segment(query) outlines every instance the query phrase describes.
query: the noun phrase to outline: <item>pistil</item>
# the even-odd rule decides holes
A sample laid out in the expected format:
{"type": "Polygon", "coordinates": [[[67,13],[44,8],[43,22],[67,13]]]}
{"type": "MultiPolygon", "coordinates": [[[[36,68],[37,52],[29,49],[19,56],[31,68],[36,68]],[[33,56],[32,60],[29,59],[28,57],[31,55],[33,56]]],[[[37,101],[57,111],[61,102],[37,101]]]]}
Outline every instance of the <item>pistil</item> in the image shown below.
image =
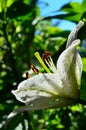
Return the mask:
{"type": "Polygon", "coordinates": [[[50,73],[50,71],[47,66],[46,66],[39,53],[40,52],[35,52],[34,56],[35,54],[35,56],[43,67],[46,71],[48,73],[50,73]]]}

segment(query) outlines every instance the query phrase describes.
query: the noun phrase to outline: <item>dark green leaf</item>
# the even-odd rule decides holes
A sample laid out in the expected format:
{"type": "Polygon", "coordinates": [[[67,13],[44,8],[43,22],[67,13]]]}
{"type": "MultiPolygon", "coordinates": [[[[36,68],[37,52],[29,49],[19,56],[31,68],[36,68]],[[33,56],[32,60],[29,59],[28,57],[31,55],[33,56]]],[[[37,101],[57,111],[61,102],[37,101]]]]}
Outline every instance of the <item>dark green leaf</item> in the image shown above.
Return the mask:
{"type": "Polygon", "coordinates": [[[32,6],[26,4],[22,2],[17,2],[19,1],[15,2],[7,9],[7,14],[6,12],[7,17],[12,18],[19,17],[17,16],[22,16],[26,14],[31,13],[29,12],[33,9],[32,6]]]}
{"type": "Polygon", "coordinates": [[[82,83],[80,93],[81,91],[81,99],[85,100],[86,102],[86,72],[83,72],[82,79],[82,83]]]}
{"type": "Polygon", "coordinates": [[[3,13],[1,11],[0,15],[0,19],[3,20],[3,13]]]}
{"type": "Polygon", "coordinates": [[[67,13],[69,14],[64,14],[52,16],[45,17],[44,20],[55,19],[61,19],[64,20],[62,19],[68,20],[73,22],[77,22],[76,23],[80,20],[81,16],[81,14],[77,13],[67,13]]]}

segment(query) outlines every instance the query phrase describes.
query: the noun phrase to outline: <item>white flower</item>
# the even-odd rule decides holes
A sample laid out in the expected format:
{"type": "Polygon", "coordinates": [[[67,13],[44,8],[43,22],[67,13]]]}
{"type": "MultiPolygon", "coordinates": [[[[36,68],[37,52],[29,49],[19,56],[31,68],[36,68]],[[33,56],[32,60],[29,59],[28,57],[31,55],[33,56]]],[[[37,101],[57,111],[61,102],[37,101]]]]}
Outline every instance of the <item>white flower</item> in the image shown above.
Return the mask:
{"type": "MultiPolygon", "coordinates": [[[[77,51],[76,50],[76,46],[79,45],[80,41],[81,40],[74,40],[71,45],[62,53],[58,59],[57,64],[57,73],[42,73],[32,77],[32,78],[27,79],[20,83],[17,90],[13,90],[12,93],[15,95],[16,99],[24,103],[28,106],[28,110],[37,110],[47,108],[57,107],[69,105],[75,103],[80,96],[79,89],[80,91],[80,83],[82,70],[82,66],[81,59],[77,51]]],[[[55,70],[54,68],[53,72],[55,70]]]]}
{"type": "MultiPolygon", "coordinates": [[[[28,111],[32,110],[36,110],[49,108],[53,108],[62,107],[77,103],[77,101],[80,97],[80,89],[82,70],[82,63],[81,58],[79,54],[76,50],[76,47],[80,44],[80,40],[75,38],[77,37],[77,33],[84,24],[81,20],[76,27],[70,34],[68,38],[66,48],[59,57],[57,61],[57,67],[55,67],[52,59],[50,55],[47,56],[47,58],[44,58],[45,63],[46,61],[47,66],[44,63],[40,57],[38,53],[35,53],[36,57],[37,57],[44,68],[48,73],[41,73],[26,80],[20,83],[17,89],[18,90],[13,90],[12,92],[15,96],[18,101],[25,103],[26,106],[24,106],[11,113],[8,118],[9,119],[11,118],[18,113],[22,111],[28,110],[28,111]],[[53,73],[50,72],[52,71],[53,73]],[[46,67],[48,66],[48,68],[46,67]]],[[[47,55],[46,53],[45,57],[47,55]]]]}

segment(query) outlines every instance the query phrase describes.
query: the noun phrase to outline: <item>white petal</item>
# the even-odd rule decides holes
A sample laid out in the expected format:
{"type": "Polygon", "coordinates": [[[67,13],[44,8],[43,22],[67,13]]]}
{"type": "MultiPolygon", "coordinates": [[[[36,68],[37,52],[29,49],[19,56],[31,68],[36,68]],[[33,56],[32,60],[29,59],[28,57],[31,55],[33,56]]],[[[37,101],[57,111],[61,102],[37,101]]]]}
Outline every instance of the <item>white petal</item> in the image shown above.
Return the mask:
{"type": "Polygon", "coordinates": [[[63,52],[60,56],[57,62],[57,69],[60,77],[64,85],[64,89],[70,93],[71,90],[71,96],[73,96],[77,98],[79,97],[79,93],[78,90],[80,87],[80,82],[82,71],[82,64],[81,59],[78,53],[77,51],[76,53],[76,46],[79,45],[80,41],[81,40],[76,40],[72,42],[71,46],[70,46],[64,51],[63,52]]]}
{"type": "Polygon", "coordinates": [[[12,92],[15,96],[17,99],[18,100],[24,103],[29,106],[29,111],[31,107],[31,110],[39,110],[39,109],[55,107],[65,106],[65,105],[74,103],[75,101],[74,97],[71,97],[71,93],[67,93],[67,91],[64,91],[62,84],[62,83],[58,74],[40,74],[38,75],[33,77],[20,83],[18,87],[18,90],[13,90],[12,92]]]}
{"type": "Polygon", "coordinates": [[[15,110],[9,114],[5,123],[4,128],[6,129],[11,120],[18,114],[25,111],[39,110],[42,109],[53,108],[67,106],[78,102],[75,101],[75,99],[67,98],[61,98],[57,99],[54,97],[45,97],[43,98],[42,96],[40,100],[38,99],[31,101],[30,103],[34,105],[23,106],[15,110]]]}
{"type": "Polygon", "coordinates": [[[60,91],[61,87],[62,87],[60,77],[55,74],[41,74],[37,75],[20,83],[18,87],[18,90],[15,90],[11,92],[16,96],[16,98],[22,102],[27,103],[28,103],[30,99],[30,101],[35,99],[42,96],[47,97],[55,96],[58,95],[58,91],[60,91]]]}
{"type": "Polygon", "coordinates": [[[77,34],[80,29],[84,26],[84,22],[82,21],[80,21],[76,26],[74,30],[72,31],[71,32],[68,37],[67,44],[66,43],[66,48],[70,46],[71,45],[73,41],[77,39],[77,34]]]}

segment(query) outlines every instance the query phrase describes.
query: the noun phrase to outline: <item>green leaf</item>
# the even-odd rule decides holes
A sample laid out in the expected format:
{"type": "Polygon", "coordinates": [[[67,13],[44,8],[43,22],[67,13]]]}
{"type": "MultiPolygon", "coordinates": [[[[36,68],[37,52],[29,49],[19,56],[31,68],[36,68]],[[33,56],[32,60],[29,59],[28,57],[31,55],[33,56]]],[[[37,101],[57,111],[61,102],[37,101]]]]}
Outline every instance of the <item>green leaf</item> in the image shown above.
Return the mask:
{"type": "Polygon", "coordinates": [[[82,40],[86,38],[86,23],[80,30],[78,34],[78,38],[82,40]]]}
{"type": "Polygon", "coordinates": [[[83,66],[83,71],[86,72],[86,58],[82,58],[83,66]]]}
{"type": "Polygon", "coordinates": [[[0,19],[3,20],[3,14],[4,13],[0,12],[0,19]]]}
{"type": "Polygon", "coordinates": [[[83,72],[82,78],[81,91],[80,89],[81,94],[79,95],[81,95],[81,99],[85,100],[86,102],[86,72],[83,72]]]}
{"type": "Polygon", "coordinates": [[[67,13],[69,14],[64,14],[52,16],[45,17],[44,20],[53,19],[61,19],[64,20],[62,19],[68,20],[73,22],[77,22],[76,23],[80,20],[81,16],[81,14],[79,13],[67,13]]]}
{"type": "Polygon", "coordinates": [[[82,80],[81,93],[81,98],[86,101],[86,58],[82,58],[83,65],[83,69],[82,80]]]}
{"type": "Polygon", "coordinates": [[[17,2],[19,1],[15,2],[7,9],[7,14],[6,12],[7,17],[11,18],[15,18],[16,17],[25,15],[31,12],[32,8],[33,10],[32,6],[26,4],[22,2],[17,2]]]}
{"type": "Polygon", "coordinates": [[[83,11],[81,7],[81,4],[77,2],[71,2],[63,6],[62,7],[62,8],[58,11],[63,12],[67,14],[63,14],[52,16],[50,16],[43,19],[51,19],[55,18],[58,19],[62,19],[63,20],[64,19],[69,21],[76,22],[76,23],[81,20],[82,15],[83,11]]]}
{"type": "Polygon", "coordinates": [[[75,12],[75,13],[83,11],[81,9],[81,4],[77,2],[71,2],[63,6],[62,7],[60,10],[60,11],[67,12],[72,13],[70,12],[75,12]]]}
{"type": "Polygon", "coordinates": [[[7,0],[7,7],[11,6],[15,1],[16,0],[7,0]]]}
{"type": "Polygon", "coordinates": [[[86,0],[83,0],[82,5],[81,3],[81,8],[83,12],[86,12],[86,0]]]}

